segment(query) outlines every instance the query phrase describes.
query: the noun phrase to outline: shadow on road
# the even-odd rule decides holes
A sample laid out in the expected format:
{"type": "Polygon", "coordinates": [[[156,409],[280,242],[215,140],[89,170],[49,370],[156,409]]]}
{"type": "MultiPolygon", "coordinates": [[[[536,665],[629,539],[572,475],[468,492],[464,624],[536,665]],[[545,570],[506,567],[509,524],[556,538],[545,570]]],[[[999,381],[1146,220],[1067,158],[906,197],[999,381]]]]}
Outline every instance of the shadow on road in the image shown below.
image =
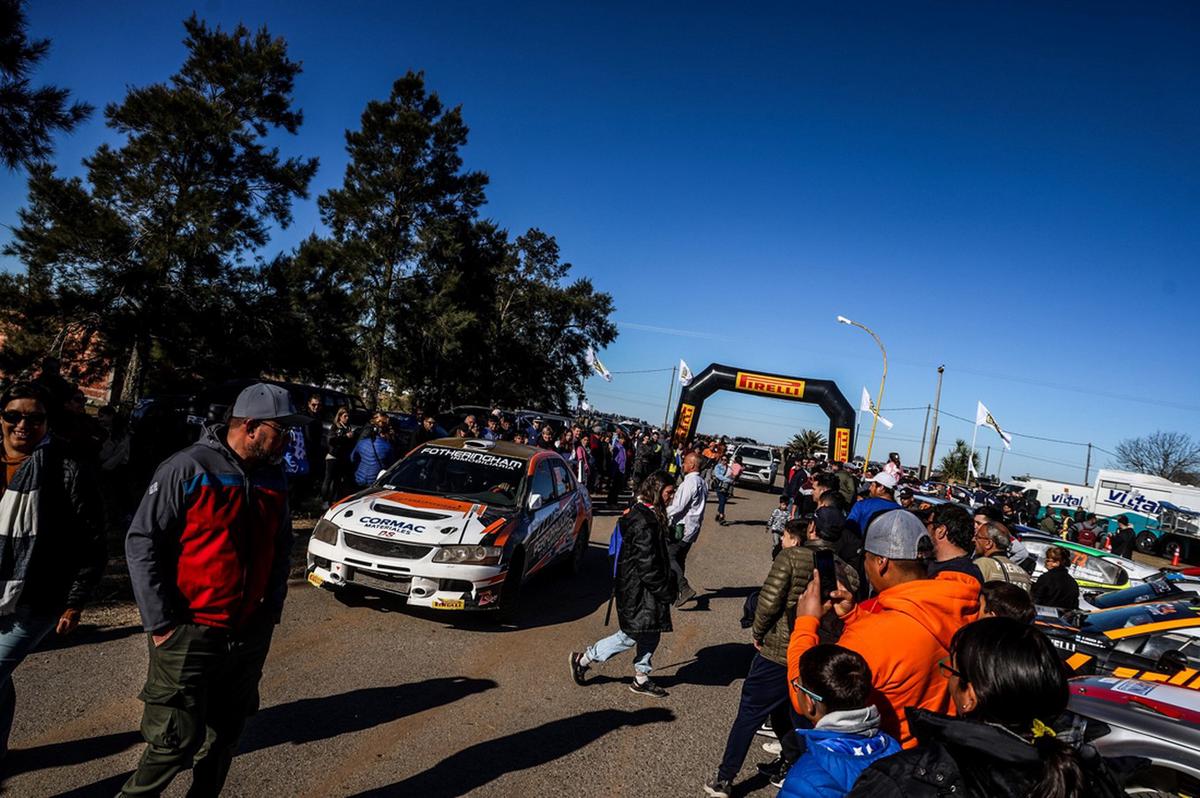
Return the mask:
{"type": "MultiPolygon", "coordinates": [[[[356,798],[381,798],[389,796],[465,795],[488,784],[504,774],[538,767],[581,749],[609,733],[623,727],[675,721],[675,715],[670,709],[656,707],[632,711],[610,709],[593,711],[558,720],[513,734],[474,745],[450,756],[431,768],[399,782],[357,794],[356,798]]],[[[572,793],[580,791],[564,787],[564,792],[572,793]]]]}
{"type": "Polygon", "coordinates": [[[367,729],[453,702],[498,687],[494,680],[459,677],[444,677],[387,687],[366,688],[330,696],[302,699],[261,709],[249,722],[239,747],[239,755],[288,743],[300,745],[367,729]]]}
{"type": "MultiPolygon", "coordinates": [[[[498,687],[494,680],[459,677],[443,677],[389,687],[367,688],[331,696],[303,699],[262,709],[249,721],[238,751],[240,755],[288,743],[304,744],[370,728],[456,701],[498,687]]],[[[78,763],[118,753],[141,741],[140,733],[126,732],[107,736],[11,752],[12,772],[25,772],[44,767],[78,763]]],[[[123,773],[63,794],[72,798],[115,795],[130,774],[123,773]]],[[[181,773],[175,780],[190,784],[190,773],[181,773]]]]}
{"type": "MultiPolygon", "coordinates": [[[[664,688],[668,688],[686,684],[709,686],[727,686],[747,675],[755,651],[749,643],[726,643],[700,649],[692,659],[655,668],[654,681],[664,688]],[[664,671],[676,666],[680,667],[673,675],[665,675],[664,671]]],[[[587,686],[615,683],[629,683],[634,679],[627,659],[625,668],[629,675],[615,676],[598,674],[587,678],[587,686]]]]}
{"type": "Polygon", "coordinates": [[[737,680],[745,678],[755,653],[753,646],[747,643],[724,643],[701,649],[696,653],[695,658],[678,669],[673,676],[655,676],[655,681],[665,688],[683,684],[710,686],[728,686],[737,680]]]}
{"type": "Polygon", "coordinates": [[[12,749],[4,760],[4,777],[53,767],[75,765],[107,757],[126,750],[142,741],[141,733],[128,731],[22,749],[12,749]]]}
{"type": "Polygon", "coordinates": [[[759,588],[759,586],[749,586],[747,587],[725,587],[714,590],[708,590],[698,595],[690,602],[678,609],[682,612],[709,611],[711,599],[736,598],[744,599],[759,588]]]}
{"type": "Polygon", "coordinates": [[[38,650],[43,651],[97,644],[120,639],[143,633],[143,628],[139,623],[117,627],[99,627],[92,625],[80,625],[75,631],[68,635],[49,634],[39,646],[38,650]]]}
{"type": "Polygon", "coordinates": [[[519,621],[514,625],[502,624],[494,612],[452,613],[420,607],[408,607],[405,598],[356,590],[340,590],[335,593],[337,600],[349,607],[372,609],[379,612],[401,612],[452,627],[483,633],[511,632],[517,629],[536,628],[574,622],[591,614],[608,600],[612,585],[606,544],[591,542],[578,574],[572,574],[564,562],[555,563],[531,577],[521,591],[519,621]]]}

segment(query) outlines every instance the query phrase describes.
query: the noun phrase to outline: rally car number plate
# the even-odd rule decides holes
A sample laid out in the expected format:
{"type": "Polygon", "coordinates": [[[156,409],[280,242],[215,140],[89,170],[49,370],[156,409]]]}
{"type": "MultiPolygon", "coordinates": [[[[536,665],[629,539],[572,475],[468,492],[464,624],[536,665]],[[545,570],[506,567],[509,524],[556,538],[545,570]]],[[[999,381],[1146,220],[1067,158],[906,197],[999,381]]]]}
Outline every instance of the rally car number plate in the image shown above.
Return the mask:
{"type": "Polygon", "coordinates": [[[465,608],[465,601],[462,599],[444,599],[438,598],[432,603],[432,607],[436,609],[461,610],[465,608]]]}

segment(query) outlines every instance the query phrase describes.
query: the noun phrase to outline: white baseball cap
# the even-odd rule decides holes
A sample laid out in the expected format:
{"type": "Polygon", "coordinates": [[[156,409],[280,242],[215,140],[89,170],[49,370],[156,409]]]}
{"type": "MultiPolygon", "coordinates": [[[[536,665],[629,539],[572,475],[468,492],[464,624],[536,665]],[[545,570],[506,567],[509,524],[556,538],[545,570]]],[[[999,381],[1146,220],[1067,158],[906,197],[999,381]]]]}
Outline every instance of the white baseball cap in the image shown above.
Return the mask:
{"type": "Polygon", "coordinates": [[[881,471],[871,478],[868,482],[874,482],[889,490],[894,490],[898,484],[896,478],[886,471],[881,471]]]}

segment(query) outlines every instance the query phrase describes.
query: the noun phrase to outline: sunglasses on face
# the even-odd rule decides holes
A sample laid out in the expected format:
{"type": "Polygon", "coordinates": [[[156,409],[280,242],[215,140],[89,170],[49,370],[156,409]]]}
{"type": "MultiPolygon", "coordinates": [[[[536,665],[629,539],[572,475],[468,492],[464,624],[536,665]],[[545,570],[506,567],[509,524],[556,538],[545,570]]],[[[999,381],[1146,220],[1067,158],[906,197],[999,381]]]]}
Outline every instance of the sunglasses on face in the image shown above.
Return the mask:
{"type": "Polygon", "coordinates": [[[39,426],[45,423],[47,419],[47,414],[38,412],[30,413],[22,413],[18,411],[4,411],[0,416],[4,422],[14,426],[18,424],[23,420],[29,425],[34,426],[39,426]]]}
{"type": "Polygon", "coordinates": [[[791,685],[793,689],[807,696],[815,702],[823,702],[824,698],[802,685],[798,678],[791,681],[791,685]]]}

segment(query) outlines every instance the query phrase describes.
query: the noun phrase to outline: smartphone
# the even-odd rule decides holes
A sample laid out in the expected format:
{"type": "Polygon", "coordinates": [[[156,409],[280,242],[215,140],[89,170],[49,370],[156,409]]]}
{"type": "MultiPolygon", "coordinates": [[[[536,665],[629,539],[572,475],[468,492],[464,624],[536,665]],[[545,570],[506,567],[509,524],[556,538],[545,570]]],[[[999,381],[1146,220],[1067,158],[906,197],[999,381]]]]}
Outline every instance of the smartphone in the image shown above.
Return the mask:
{"type": "Polygon", "coordinates": [[[825,550],[818,550],[813,553],[814,558],[815,570],[820,579],[822,603],[829,600],[832,594],[837,588],[837,577],[835,563],[835,558],[833,552],[825,550]]]}

